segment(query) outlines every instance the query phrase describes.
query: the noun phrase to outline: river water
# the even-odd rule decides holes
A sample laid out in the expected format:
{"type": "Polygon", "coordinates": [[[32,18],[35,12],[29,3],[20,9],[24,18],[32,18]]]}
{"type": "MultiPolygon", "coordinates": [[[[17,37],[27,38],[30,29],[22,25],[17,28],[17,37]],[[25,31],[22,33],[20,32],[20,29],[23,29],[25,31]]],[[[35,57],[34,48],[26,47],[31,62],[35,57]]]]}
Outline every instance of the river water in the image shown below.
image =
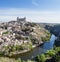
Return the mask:
{"type": "Polygon", "coordinates": [[[52,49],[54,44],[54,40],[55,41],[57,37],[56,36],[52,34],[50,40],[50,41],[44,43],[42,46],[34,48],[34,49],[30,51],[19,55],[19,57],[22,57],[20,58],[24,60],[31,59],[32,59],[38,55],[44,53],[48,50],[52,49]]]}
{"type": "Polygon", "coordinates": [[[52,34],[51,38],[49,39],[51,40],[45,43],[44,44],[42,47],[44,49],[49,50],[53,48],[54,43],[57,38],[56,36],[52,34]]]}

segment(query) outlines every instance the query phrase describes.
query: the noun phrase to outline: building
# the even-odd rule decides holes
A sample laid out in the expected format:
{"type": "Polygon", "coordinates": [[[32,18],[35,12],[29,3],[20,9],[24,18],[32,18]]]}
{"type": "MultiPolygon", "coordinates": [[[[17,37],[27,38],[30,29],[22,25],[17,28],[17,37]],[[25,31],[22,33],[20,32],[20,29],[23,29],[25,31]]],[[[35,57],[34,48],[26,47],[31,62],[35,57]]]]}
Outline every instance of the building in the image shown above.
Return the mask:
{"type": "Polygon", "coordinates": [[[22,18],[17,17],[17,21],[26,21],[26,17],[22,18]]]}

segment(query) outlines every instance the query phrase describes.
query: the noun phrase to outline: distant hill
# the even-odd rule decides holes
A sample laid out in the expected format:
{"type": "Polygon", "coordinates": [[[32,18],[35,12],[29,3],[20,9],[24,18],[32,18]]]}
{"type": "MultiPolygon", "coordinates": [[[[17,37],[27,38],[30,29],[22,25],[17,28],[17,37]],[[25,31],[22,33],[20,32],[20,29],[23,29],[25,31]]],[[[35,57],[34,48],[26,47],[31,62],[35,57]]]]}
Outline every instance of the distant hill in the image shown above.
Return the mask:
{"type": "Polygon", "coordinates": [[[39,23],[40,26],[43,27],[48,30],[52,33],[58,36],[60,35],[60,24],[56,23],[39,23]]]}

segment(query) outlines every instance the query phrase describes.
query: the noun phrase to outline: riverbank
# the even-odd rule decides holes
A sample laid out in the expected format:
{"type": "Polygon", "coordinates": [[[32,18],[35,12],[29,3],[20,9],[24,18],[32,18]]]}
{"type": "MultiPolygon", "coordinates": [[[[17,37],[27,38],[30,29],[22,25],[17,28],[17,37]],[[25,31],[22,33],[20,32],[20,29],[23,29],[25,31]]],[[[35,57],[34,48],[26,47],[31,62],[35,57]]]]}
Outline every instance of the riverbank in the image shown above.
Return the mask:
{"type": "MultiPolygon", "coordinates": [[[[31,51],[30,49],[27,53],[27,50],[23,51],[26,53],[23,53],[19,54],[20,52],[17,54],[15,55],[14,53],[14,56],[9,58],[10,59],[12,59],[17,58],[15,59],[21,58],[22,60],[26,60],[30,59],[30,60],[34,58],[39,55],[46,53],[47,49],[44,48],[40,46],[35,47],[37,46],[32,46],[34,47],[31,51]]],[[[54,35],[52,35],[50,41],[49,40],[49,44],[51,44],[51,42],[54,42],[53,39],[55,40],[54,35]]],[[[47,46],[46,44],[44,47],[47,46]]],[[[6,58],[8,58],[7,56],[6,58]]],[[[46,43],[47,43],[47,42],[46,41],[46,43]]],[[[43,45],[44,45],[44,44],[43,43],[43,45]]],[[[50,46],[51,46],[52,45],[50,45],[50,46]]],[[[48,46],[48,48],[49,48],[49,47],[48,46]]],[[[4,58],[4,57],[3,56],[3,58],[4,58]]]]}
{"type": "Polygon", "coordinates": [[[26,20],[21,21],[21,20],[18,21],[17,19],[16,21],[12,21],[5,23],[1,23],[0,26],[0,51],[1,55],[10,56],[13,54],[20,54],[21,52],[21,54],[25,53],[38,46],[42,43],[43,43],[49,40],[51,35],[50,36],[50,32],[47,30],[41,27],[39,27],[41,26],[36,23],[27,22],[26,20]]]}
{"type": "Polygon", "coordinates": [[[45,51],[52,49],[53,47],[54,42],[55,40],[55,36],[53,34],[50,39],[51,40],[45,43],[41,43],[43,44],[41,46],[40,44],[36,46],[35,44],[31,50],[25,50],[17,52],[13,53],[15,52],[12,52],[13,56],[12,54],[11,58],[19,58],[19,57],[23,60],[32,59],[38,55],[45,53],[47,52],[45,51]],[[47,45],[47,44],[48,44],[49,45],[47,45]],[[40,46],[39,47],[39,45],[40,45],[40,46]],[[46,48],[47,47],[47,50],[46,48]]]}
{"type": "Polygon", "coordinates": [[[11,52],[8,56],[7,54],[8,57],[13,57],[14,58],[21,54],[24,54],[29,52],[38,47],[42,46],[44,43],[42,41],[42,43],[35,45],[32,46],[32,49],[31,49],[20,51],[11,52]]]}

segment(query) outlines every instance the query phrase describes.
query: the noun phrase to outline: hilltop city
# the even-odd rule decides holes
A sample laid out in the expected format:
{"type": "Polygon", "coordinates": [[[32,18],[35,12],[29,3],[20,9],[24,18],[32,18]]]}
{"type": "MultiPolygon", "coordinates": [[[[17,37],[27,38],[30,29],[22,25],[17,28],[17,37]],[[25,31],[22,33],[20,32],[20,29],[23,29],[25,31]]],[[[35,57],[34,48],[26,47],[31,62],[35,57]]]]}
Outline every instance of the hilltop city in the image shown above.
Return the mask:
{"type": "Polygon", "coordinates": [[[21,51],[28,50],[29,50],[37,46],[42,44],[43,43],[45,42],[43,41],[48,41],[50,38],[50,33],[46,30],[38,25],[39,24],[28,22],[26,21],[26,17],[22,18],[16,17],[18,18],[14,21],[12,21],[1,23],[0,24],[0,53],[1,51],[3,55],[12,55],[9,53],[13,52],[13,54],[17,54],[15,53],[20,52],[21,54],[21,51]],[[49,35],[48,36],[48,34],[49,34],[49,35]],[[48,38],[47,39],[47,37],[48,37],[48,38]]]}

